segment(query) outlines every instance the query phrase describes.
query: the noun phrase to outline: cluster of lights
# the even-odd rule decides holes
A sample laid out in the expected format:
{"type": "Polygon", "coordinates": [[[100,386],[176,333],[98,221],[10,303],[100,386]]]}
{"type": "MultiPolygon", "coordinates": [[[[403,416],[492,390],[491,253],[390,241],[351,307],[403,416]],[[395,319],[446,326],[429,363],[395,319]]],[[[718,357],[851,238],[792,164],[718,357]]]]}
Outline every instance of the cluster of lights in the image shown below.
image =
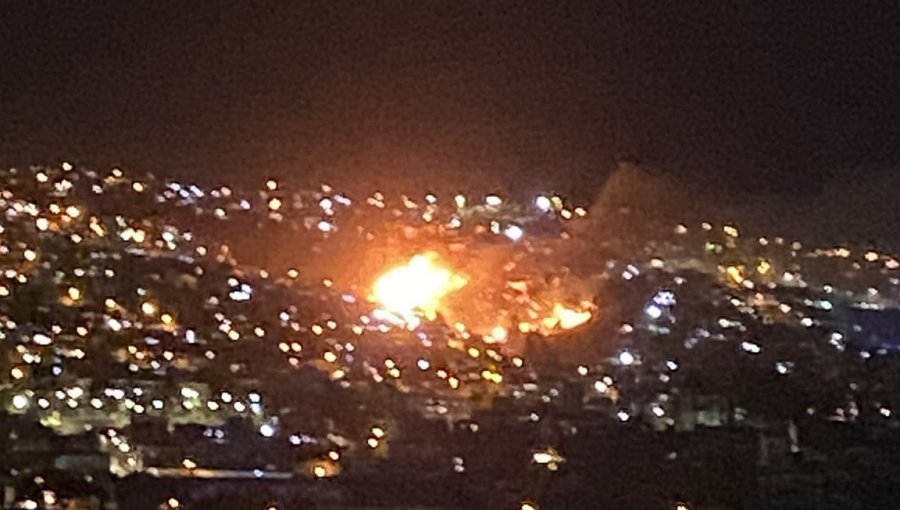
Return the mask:
{"type": "MultiPolygon", "coordinates": [[[[7,376],[13,388],[6,406],[17,414],[34,413],[50,426],[71,432],[82,413],[91,417],[150,414],[184,422],[239,416],[253,422],[262,440],[298,447],[335,440],[282,431],[285,423],[257,392],[211,391],[203,383],[181,385],[175,394],[142,382],[173,370],[197,373],[212,366],[239,381],[261,375],[247,372],[245,356],[233,356],[235,350],[269,349],[285,360],[285,373],[304,366],[319,368],[340,388],[353,390],[381,383],[415,395],[462,398],[478,391],[503,395],[537,394],[544,404],[557,397],[541,381],[521,383],[525,359],[510,346],[530,335],[548,336],[576,331],[604,314],[594,300],[564,298],[539,302],[529,282],[507,281],[504,291],[531,313],[513,314],[510,307],[480,327],[456,322],[446,331],[432,332],[434,322],[481,274],[464,274],[451,256],[443,259],[427,249],[387,269],[366,289],[347,287],[340,279],[310,271],[299,255],[296,267],[284,271],[239,267],[225,239],[195,233],[209,214],[221,225],[247,216],[260,224],[302,231],[322,242],[353,236],[368,240],[376,235],[353,221],[379,210],[396,217],[411,238],[436,230],[454,241],[483,235],[519,254],[540,253],[545,246],[535,222],[572,220],[588,215],[584,208],[571,206],[560,196],[540,195],[527,207],[529,214],[511,219],[512,201],[495,193],[479,198],[456,195],[447,208],[435,194],[392,199],[379,192],[357,202],[325,185],[315,192],[292,194],[274,179],[255,191],[129,178],[120,170],[78,180],[66,166],[24,174],[51,198],[27,195],[13,185],[1,192],[7,212],[0,234],[0,303],[10,303],[31,283],[55,285],[60,324],[40,324],[40,330],[22,334],[11,319],[3,324],[4,339],[17,342],[7,376]],[[97,351],[96,337],[110,346],[108,357],[125,368],[135,382],[91,393],[97,385],[59,383],[47,391],[33,377],[50,363],[53,376],[82,373],[97,351]],[[96,213],[90,199],[111,200],[117,196],[168,204],[191,218],[165,224],[121,210],[115,215],[96,213]],[[134,275],[123,261],[155,259],[172,261],[172,274],[134,275]],[[292,302],[310,293],[335,299],[305,308],[292,302]],[[61,244],[77,256],[67,266],[50,247],[61,244]],[[405,342],[395,355],[392,342],[405,342]]],[[[833,326],[835,312],[845,300],[860,310],[895,308],[897,259],[888,253],[839,247],[813,251],[786,239],[744,237],[736,226],[703,224],[696,253],[655,253],[652,258],[627,261],[598,270],[599,280],[637,286],[650,274],[678,275],[681,268],[697,269],[721,285],[712,297],[723,311],[709,325],[695,327],[679,344],[690,350],[706,342],[732,341],[731,351],[751,363],[760,360],[785,381],[798,377],[797,361],[773,355],[767,339],[752,332],[754,321],[784,323],[814,331],[833,326]],[[835,271],[829,284],[816,284],[812,264],[841,263],[857,280],[843,281],[835,271]],[[813,290],[818,296],[805,300],[786,298],[781,288],[813,290]]],[[[685,277],[677,276],[641,298],[634,315],[618,329],[621,342],[610,359],[587,360],[574,371],[597,397],[613,403],[612,417],[622,422],[671,420],[675,411],[667,393],[635,403],[624,381],[650,374],[665,385],[681,377],[686,359],[674,356],[658,359],[640,343],[641,336],[669,334],[686,299],[681,292],[685,277]]],[[[307,469],[314,478],[336,477],[345,449],[323,449],[307,469]]],[[[380,424],[352,439],[377,455],[386,453],[387,429],[380,424]]],[[[533,450],[530,461],[553,472],[566,460],[551,446],[533,450]]],[[[849,347],[850,330],[826,332],[822,343],[841,353],[849,347]]],[[[134,446],[119,434],[108,438],[110,447],[124,456],[133,454],[134,446]]],[[[874,411],[884,421],[896,417],[889,406],[879,401],[874,411]]],[[[201,459],[189,456],[180,467],[197,473],[201,459]]],[[[674,231],[686,243],[695,228],[679,224],[674,231]]],[[[455,456],[450,463],[457,474],[466,471],[466,462],[455,456]]],[[[859,415],[860,410],[848,405],[840,411],[846,420],[859,415]]],[[[537,509],[535,501],[522,501],[521,510],[537,509]]],[[[860,363],[881,354],[860,352],[860,363]]],[[[172,509],[182,506],[174,497],[165,503],[172,509]]],[[[536,424],[543,418],[534,412],[527,419],[536,424]]],[[[436,414],[452,414],[443,403],[436,414]]],[[[391,428],[391,441],[403,434],[391,428]]]]}

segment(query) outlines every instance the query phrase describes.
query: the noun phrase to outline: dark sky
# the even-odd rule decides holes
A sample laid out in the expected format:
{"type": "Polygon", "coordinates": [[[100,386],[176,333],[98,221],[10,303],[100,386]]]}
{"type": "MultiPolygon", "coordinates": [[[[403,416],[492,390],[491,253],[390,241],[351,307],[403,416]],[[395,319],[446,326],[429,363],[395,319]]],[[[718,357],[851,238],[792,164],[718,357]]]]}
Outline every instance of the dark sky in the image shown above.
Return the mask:
{"type": "Polygon", "coordinates": [[[135,1],[5,1],[0,23],[0,163],[47,162],[67,158],[95,165],[122,164],[131,168],[210,179],[273,175],[324,176],[336,181],[481,182],[523,189],[592,187],[603,181],[617,153],[628,150],[652,165],[683,178],[763,190],[815,188],[824,176],[865,164],[891,164],[900,161],[900,19],[892,2],[835,1],[729,2],[393,1],[253,2],[135,1]]]}

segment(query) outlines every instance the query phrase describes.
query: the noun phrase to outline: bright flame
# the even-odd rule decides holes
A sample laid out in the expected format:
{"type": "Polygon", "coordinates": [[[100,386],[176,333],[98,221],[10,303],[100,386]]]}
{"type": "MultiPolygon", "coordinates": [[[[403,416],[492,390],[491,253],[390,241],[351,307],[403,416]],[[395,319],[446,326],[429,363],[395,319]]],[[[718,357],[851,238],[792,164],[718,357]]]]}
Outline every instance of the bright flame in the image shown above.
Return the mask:
{"type": "Polygon", "coordinates": [[[541,323],[545,328],[550,329],[557,328],[565,330],[570,330],[578,327],[586,323],[592,319],[593,315],[590,310],[580,310],[569,308],[559,303],[554,305],[552,316],[544,318],[541,323]]]}
{"type": "Polygon", "coordinates": [[[430,253],[423,255],[415,255],[407,264],[392,269],[377,279],[373,287],[373,299],[387,310],[407,318],[421,314],[432,320],[436,317],[440,299],[449,293],[466,286],[467,280],[463,277],[435,264],[436,254],[430,253]]]}

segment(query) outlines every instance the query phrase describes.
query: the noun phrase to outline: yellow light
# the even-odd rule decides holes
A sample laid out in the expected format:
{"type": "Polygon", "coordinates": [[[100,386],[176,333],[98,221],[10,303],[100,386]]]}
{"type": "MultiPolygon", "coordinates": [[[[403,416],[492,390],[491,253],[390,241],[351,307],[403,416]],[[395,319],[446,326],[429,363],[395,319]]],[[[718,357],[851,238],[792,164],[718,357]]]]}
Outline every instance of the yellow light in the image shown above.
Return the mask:
{"type": "Polygon", "coordinates": [[[197,466],[196,462],[190,459],[184,459],[182,463],[183,467],[189,470],[194,470],[197,466]]]}
{"type": "Polygon", "coordinates": [[[554,305],[553,312],[554,318],[558,319],[558,326],[565,330],[573,329],[582,325],[591,320],[592,316],[592,312],[588,310],[577,310],[569,308],[557,303],[554,305]]]}
{"type": "Polygon", "coordinates": [[[436,317],[440,299],[449,293],[466,286],[467,280],[463,277],[435,264],[436,255],[432,254],[415,255],[407,264],[394,268],[378,278],[373,287],[373,299],[387,310],[408,318],[420,313],[432,320],[436,317]]]}
{"type": "Polygon", "coordinates": [[[725,270],[730,279],[735,283],[739,285],[743,283],[744,279],[741,268],[736,266],[730,266],[725,270]]]}
{"type": "Polygon", "coordinates": [[[313,472],[314,476],[318,478],[322,478],[326,476],[327,475],[327,471],[325,467],[320,464],[318,464],[313,467],[313,472]]]}
{"type": "Polygon", "coordinates": [[[565,462],[565,459],[555,450],[551,448],[541,451],[533,452],[533,461],[537,464],[546,466],[550,470],[555,472],[558,468],[560,463],[565,462]]]}
{"type": "Polygon", "coordinates": [[[149,301],[146,301],[141,304],[141,310],[144,314],[148,316],[152,316],[156,314],[157,308],[155,304],[149,301]]]}
{"type": "Polygon", "coordinates": [[[78,301],[80,300],[82,296],[82,292],[78,288],[74,287],[69,287],[67,293],[69,298],[73,301],[78,301]]]}
{"type": "Polygon", "coordinates": [[[552,454],[547,452],[538,452],[533,454],[533,458],[534,462],[540,464],[547,464],[554,461],[556,457],[552,454]]]}

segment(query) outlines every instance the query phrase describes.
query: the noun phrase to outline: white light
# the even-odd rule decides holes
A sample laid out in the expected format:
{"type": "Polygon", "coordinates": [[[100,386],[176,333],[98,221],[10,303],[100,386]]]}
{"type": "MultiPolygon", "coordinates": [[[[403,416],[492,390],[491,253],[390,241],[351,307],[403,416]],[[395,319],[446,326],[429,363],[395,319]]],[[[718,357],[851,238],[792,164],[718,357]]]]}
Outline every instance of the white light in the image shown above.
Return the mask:
{"type": "Polygon", "coordinates": [[[539,452],[535,452],[533,455],[533,461],[538,464],[547,464],[556,460],[558,457],[551,452],[546,452],[543,451],[539,452]]]}
{"type": "Polygon", "coordinates": [[[516,225],[510,225],[503,231],[504,235],[513,241],[518,241],[524,236],[524,232],[522,228],[516,225]]]}
{"type": "Polygon", "coordinates": [[[662,306],[673,306],[678,303],[675,294],[671,291],[665,290],[661,290],[653,297],[652,301],[656,304],[662,306]]]}
{"type": "Polygon", "coordinates": [[[246,301],[251,299],[251,294],[242,290],[230,291],[229,296],[233,301],[240,302],[246,301]]]}
{"type": "Polygon", "coordinates": [[[618,356],[618,360],[622,365],[629,366],[635,362],[635,358],[633,354],[628,351],[622,351],[618,356]]]}
{"type": "Polygon", "coordinates": [[[263,437],[270,438],[274,436],[276,431],[275,427],[267,423],[263,423],[259,428],[259,432],[263,437]]]}
{"type": "Polygon", "coordinates": [[[623,410],[619,410],[617,414],[618,419],[622,422],[626,422],[630,419],[630,415],[627,411],[623,410]]]}
{"type": "Polygon", "coordinates": [[[663,312],[661,308],[655,305],[650,305],[645,308],[645,312],[648,317],[655,320],[661,317],[663,312]]]}
{"type": "Polygon", "coordinates": [[[495,195],[487,195],[485,198],[485,204],[491,207],[497,207],[502,204],[502,200],[499,196],[495,195]]]}
{"type": "Polygon", "coordinates": [[[417,364],[418,368],[423,371],[427,370],[430,366],[430,364],[428,360],[424,359],[418,359],[417,364]]]}
{"type": "Polygon", "coordinates": [[[742,350],[752,354],[758,354],[763,350],[759,345],[752,342],[746,341],[742,341],[741,346],[742,350]]]}
{"type": "Polygon", "coordinates": [[[199,396],[199,392],[191,388],[187,387],[183,387],[180,392],[183,398],[195,398],[199,396]]]}
{"type": "Polygon", "coordinates": [[[16,394],[12,399],[12,404],[15,409],[20,410],[24,409],[28,406],[29,402],[29,398],[25,395],[21,394],[16,394]]]}
{"type": "Polygon", "coordinates": [[[551,199],[545,196],[538,196],[535,200],[535,206],[539,209],[546,212],[552,210],[552,203],[551,199]]]}
{"type": "Polygon", "coordinates": [[[594,383],[594,388],[597,392],[605,394],[608,391],[609,387],[604,381],[600,380],[599,380],[594,383]]]}

